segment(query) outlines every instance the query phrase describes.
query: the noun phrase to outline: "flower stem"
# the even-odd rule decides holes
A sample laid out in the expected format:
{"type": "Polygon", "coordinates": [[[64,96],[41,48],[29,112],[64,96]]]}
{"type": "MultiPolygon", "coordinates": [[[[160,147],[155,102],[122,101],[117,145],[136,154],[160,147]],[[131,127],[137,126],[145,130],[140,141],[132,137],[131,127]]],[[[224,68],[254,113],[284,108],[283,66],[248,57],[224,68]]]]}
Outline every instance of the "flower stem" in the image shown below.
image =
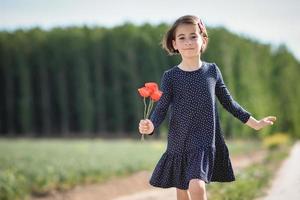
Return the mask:
{"type": "Polygon", "coordinates": [[[145,96],[143,100],[144,102],[144,120],[146,117],[146,110],[147,106],[146,103],[146,99],[145,96]]]}
{"type": "Polygon", "coordinates": [[[151,110],[152,110],[154,103],[154,102],[155,101],[151,100],[149,112],[149,116],[151,114],[151,110]]]}
{"type": "Polygon", "coordinates": [[[146,117],[148,120],[152,107],[153,100],[151,98],[150,100],[147,113],[146,117]]]}
{"type": "Polygon", "coordinates": [[[146,115],[146,119],[148,119],[148,115],[150,107],[151,102],[151,98],[149,101],[149,103],[147,109],[146,115]]]}
{"type": "MultiPolygon", "coordinates": [[[[147,117],[147,112],[146,114],[147,106],[146,102],[146,98],[145,96],[143,100],[144,102],[144,119],[148,118],[147,117]]],[[[141,139],[141,141],[144,141],[144,134],[142,134],[141,139]]]]}

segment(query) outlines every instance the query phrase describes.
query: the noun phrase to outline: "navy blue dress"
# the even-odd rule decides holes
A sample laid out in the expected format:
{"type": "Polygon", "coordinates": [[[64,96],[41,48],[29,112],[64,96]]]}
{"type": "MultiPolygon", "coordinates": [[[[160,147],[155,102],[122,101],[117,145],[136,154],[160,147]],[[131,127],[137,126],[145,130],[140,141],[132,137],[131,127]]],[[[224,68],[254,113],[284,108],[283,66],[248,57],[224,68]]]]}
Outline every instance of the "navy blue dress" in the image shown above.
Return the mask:
{"type": "Polygon", "coordinates": [[[229,182],[235,180],[227,146],[226,145],[221,131],[217,108],[216,96],[224,108],[243,123],[247,122],[251,115],[248,111],[243,108],[233,99],[225,85],[220,71],[218,67],[215,63],[202,62],[202,66],[198,69],[193,71],[185,71],[176,66],[164,71],[161,81],[161,90],[163,94],[157,103],[150,119],[153,123],[155,128],[153,134],[165,118],[170,106],[170,111],[169,126],[167,148],[155,167],[150,180],[151,185],[157,187],[166,188],[175,187],[181,189],[187,190],[190,180],[196,178],[201,179],[207,183],[212,181],[221,182],[229,182]]]}

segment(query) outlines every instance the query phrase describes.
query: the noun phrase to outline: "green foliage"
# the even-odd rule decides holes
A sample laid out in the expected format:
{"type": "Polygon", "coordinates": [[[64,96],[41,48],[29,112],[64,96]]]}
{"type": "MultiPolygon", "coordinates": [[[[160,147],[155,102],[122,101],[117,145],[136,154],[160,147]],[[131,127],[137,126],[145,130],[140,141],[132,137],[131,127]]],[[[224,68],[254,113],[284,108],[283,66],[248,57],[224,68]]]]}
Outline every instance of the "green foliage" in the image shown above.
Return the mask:
{"type": "Polygon", "coordinates": [[[160,141],[143,143],[130,140],[60,140],[32,140],[21,139],[17,140],[0,140],[0,200],[5,200],[22,199],[31,193],[37,195],[43,195],[53,190],[63,190],[71,188],[76,185],[80,184],[96,182],[101,182],[113,176],[124,176],[140,170],[152,170],[165,147],[164,143],[160,141]]]}
{"type": "Polygon", "coordinates": [[[7,169],[5,170],[0,170],[0,200],[7,200],[18,199],[22,199],[29,193],[28,188],[26,185],[27,182],[24,176],[20,174],[16,174],[13,170],[7,169]]]}
{"type": "MultiPolygon", "coordinates": [[[[112,136],[119,134],[136,135],[138,122],[142,118],[143,104],[137,92],[137,88],[150,81],[160,82],[162,72],[178,63],[180,56],[168,56],[162,49],[160,43],[164,33],[168,27],[167,23],[157,25],[145,24],[138,26],[127,23],[113,28],[93,27],[79,27],[57,28],[46,31],[36,28],[28,30],[17,30],[13,32],[0,32],[0,133],[12,135],[22,134],[63,135],[84,133],[87,135],[108,134],[112,136]]],[[[276,132],[286,132],[295,137],[300,137],[300,126],[296,125],[300,118],[300,93],[299,84],[296,84],[300,70],[300,64],[284,46],[274,48],[267,44],[262,44],[257,41],[233,34],[223,28],[209,28],[209,34],[210,38],[208,48],[203,56],[203,60],[217,63],[223,74],[225,82],[235,100],[258,119],[267,115],[274,115],[278,117],[276,125],[261,131],[264,136],[276,132]]],[[[220,114],[224,134],[228,136],[252,136],[254,131],[236,120],[232,120],[233,116],[222,110],[220,114]]]]}

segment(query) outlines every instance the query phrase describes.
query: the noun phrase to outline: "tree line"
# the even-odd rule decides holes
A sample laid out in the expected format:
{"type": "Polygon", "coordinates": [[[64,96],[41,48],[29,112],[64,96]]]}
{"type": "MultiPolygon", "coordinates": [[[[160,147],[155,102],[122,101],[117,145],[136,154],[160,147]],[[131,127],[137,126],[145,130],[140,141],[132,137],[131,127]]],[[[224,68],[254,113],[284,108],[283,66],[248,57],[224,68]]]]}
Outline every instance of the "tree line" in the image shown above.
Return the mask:
{"type": "MultiPolygon", "coordinates": [[[[127,23],[113,28],[97,27],[75,27],[55,28],[46,31],[39,28],[33,28],[28,30],[0,31],[0,135],[5,136],[94,136],[138,136],[138,124],[143,115],[143,102],[136,89],[142,87],[145,82],[153,81],[159,83],[163,71],[177,64],[180,60],[179,56],[168,56],[159,45],[164,33],[168,29],[168,24],[153,25],[149,24],[137,25],[127,23]]],[[[297,124],[300,120],[300,109],[297,103],[300,102],[300,86],[297,82],[300,69],[299,61],[283,45],[276,48],[269,44],[264,44],[253,39],[240,36],[230,32],[222,27],[208,28],[209,38],[208,48],[201,58],[206,61],[217,63],[221,70],[225,81],[232,95],[237,102],[249,111],[258,119],[270,114],[278,117],[277,124],[261,132],[268,134],[278,131],[286,132],[294,136],[300,137],[300,129],[297,124]]],[[[220,110],[220,115],[224,133],[229,136],[250,136],[254,131],[243,125],[224,110],[220,110]]],[[[168,119],[166,119],[160,128],[166,127],[168,119]]],[[[219,109],[223,108],[219,103],[219,109]]]]}

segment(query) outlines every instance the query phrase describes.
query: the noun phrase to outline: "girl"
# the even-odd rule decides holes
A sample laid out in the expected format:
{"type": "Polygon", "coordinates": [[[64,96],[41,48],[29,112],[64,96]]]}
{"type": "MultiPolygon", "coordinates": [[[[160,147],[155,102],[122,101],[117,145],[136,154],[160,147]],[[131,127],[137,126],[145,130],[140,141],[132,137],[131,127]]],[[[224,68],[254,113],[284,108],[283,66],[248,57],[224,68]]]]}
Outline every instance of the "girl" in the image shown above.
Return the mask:
{"type": "Polygon", "coordinates": [[[154,110],[150,118],[139,122],[139,133],[152,135],[164,119],[170,104],[171,110],[167,147],[166,151],[162,156],[154,170],[150,182],[152,186],[164,188],[177,187],[177,200],[203,200],[207,199],[206,195],[205,184],[212,181],[223,182],[228,182],[236,180],[235,179],[229,156],[228,150],[221,132],[215,97],[216,96],[224,108],[239,120],[255,130],[259,130],[268,125],[272,125],[276,118],[272,116],[266,117],[258,121],[252,117],[250,113],[239,105],[232,97],[224,83],[220,69],[215,63],[209,63],[201,60],[201,54],[205,51],[208,41],[208,35],[205,27],[201,20],[195,16],[188,15],[178,18],[166,34],[162,43],[164,48],[171,54],[180,54],[182,61],[176,66],[164,71],[161,81],[161,89],[163,93],[154,110]]]}

